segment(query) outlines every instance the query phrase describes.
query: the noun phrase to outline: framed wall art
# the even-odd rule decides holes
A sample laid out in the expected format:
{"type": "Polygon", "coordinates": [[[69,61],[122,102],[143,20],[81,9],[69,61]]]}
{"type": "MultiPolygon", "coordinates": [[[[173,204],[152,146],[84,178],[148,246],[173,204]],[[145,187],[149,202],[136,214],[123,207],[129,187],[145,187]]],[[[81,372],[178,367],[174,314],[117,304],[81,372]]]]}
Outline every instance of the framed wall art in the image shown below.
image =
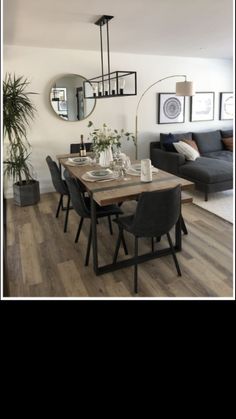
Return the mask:
{"type": "Polygon", "coordinates": [[[58,110],[61,111],[67,111],[67,101],[65,100],[60,100],[58,103],[58,110]]]}
{"type": "Polygon", "coordinates": [[[196,92],[195,95],[190,97],[190,122],[207,121],[214,120],[214,109],[215,93],[213,92],[196,92]]]}
{"type": "Polygon", "coordinates": [[[221,92],[220,95],[220,108],[219,119],[222,120],[229,120],[233,119],[234,109],[234,104],[233,93],[231,92],[221,92]]]}
{"type": "Polygon", "coordinates": [[[159,93],[158,96],[158,124],[182,123],[184,122],[185,114],[185,97],[183,96],[176,96],[175,93],[159,93]]]}

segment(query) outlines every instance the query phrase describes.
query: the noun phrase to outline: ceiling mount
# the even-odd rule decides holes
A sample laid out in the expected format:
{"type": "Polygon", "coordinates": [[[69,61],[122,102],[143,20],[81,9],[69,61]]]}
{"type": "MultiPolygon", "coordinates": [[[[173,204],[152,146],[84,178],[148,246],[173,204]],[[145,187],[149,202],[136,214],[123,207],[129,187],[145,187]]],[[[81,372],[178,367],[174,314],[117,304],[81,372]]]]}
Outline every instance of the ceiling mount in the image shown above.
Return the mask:
{"type": "Polygon", "coordinates": [[[100,17],[95,23],[95,25],[102,26],[108,22],[113,18],[114,18],[114,16],[104,15],[100,17]]]}
{"type": "Polygon", "coordinates": [[[137,73],[133,71],[118,71],[110,72],[110,58],[109,35],[109,27],[108,23],[114,16],[107,15],[103,15],[94,23],[100,27],[100,38],[101,60],[101,69],[102,73],[101,76],[95,77],[83,82],[84,90],[84,97],[88,99],[101,98],[105,98],[119,96],[128,96],[137,94],[137,73]],[[103,32],[102,27],[106,24],[106,34],[107,56],[107,68],[108,70],[106,74],[104,74],[103,46],[103,32]],[[91,94],[91,86],[93,91],[91,94]]]}

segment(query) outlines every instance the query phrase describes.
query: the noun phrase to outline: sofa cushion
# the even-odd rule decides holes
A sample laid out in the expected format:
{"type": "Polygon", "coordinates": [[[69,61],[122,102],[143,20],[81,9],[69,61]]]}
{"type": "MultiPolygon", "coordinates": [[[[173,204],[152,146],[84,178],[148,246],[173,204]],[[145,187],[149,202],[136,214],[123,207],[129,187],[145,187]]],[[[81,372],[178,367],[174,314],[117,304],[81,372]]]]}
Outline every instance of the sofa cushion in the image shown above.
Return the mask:
{"type": "Polygon", "coordinates": [[[177,142],[183,139],[192,139],[192,133],[188,132],[189,133],[180,133],[174,134],[170,133],[168,134],[161,133],[160,136],[160,144],[162,149],[168,151],[176,152],[176,150],[172,145],[173,142],[177,142]]]}
{"type": "Polygon", "coordinates": [[[166,151],[172,152],[176,152],[176,150],[173,145],[174,141],[175,143],[174,135],[170,133],[168,134],[163,135],[165,136],[160,136],[160,138],[161,148],[166,151]]]}
{"type": "Polygon", "coordinates": [[[233,129],[229,129],[231,130],[221,130],[221,136],[224,138],[233,137],[233,129]]]}
{"type": "Polygon", "coordinates": [[[186,164],[179,167],[179,172],[184,176],[194,181],[198,181],[204,183],[216,183],[221,182],[228,181],[232,180],[233,176],[233,168],[232,163],[224,161],[220,161],[212,158],[200,157],[194,161],[190,161],[186,162],[186,164]]]}
{"type": "Polygon", "coordinates": [[[180,141],[184,142],[189,145],[193,148],[199,153],[199,152],[196,142],[193,140],[187,139],[183,139],[180,141]]]}
{"type": "Polygon", "coordinates": [[[193,161],[197,159],[200,155],[198,151],[194,148],[188,144],[183,141],[181,141],[173,143],[173,145],[176,149],[179,154],[183,155],[186,159],[187,160],[193,161]]]}
{"type": "Polygon", "coordinates": [[[226,137],[228,138],[223,138],[222,141],[224,145],[224,148],[229,151],[233,152],[233,137],[226,137]]]}
{"type": "Polygon", "coordinates": [[[223,151],[217,151],[208,153],[204,153],[203,156],[204,157],[216,159],[226,161],[233,162],[233,153],[231,151],[225,150],[221,150],[223,151]]]}
{"type": "Polygon", "coordinates": [[[200,154],[208,153],[211,152],[216,151],[223,150],[223,145],[221,139],[221,134],[219,130],[216,131],[193,133],[193,139],[197,144],[200,154]]]}

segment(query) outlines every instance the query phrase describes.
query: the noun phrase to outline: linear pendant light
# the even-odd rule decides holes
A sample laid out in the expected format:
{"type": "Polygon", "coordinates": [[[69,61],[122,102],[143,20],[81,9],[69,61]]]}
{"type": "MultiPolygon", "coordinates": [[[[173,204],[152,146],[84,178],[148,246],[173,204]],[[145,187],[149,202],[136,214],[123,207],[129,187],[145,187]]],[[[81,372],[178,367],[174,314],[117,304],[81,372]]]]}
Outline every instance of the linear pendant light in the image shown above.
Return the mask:
{"type": "Polygon", "coordinates": [[[137,95],[137,73],[134,71],[110,71],[110,58],[109,35],[109,26],[108,22],[114,17],[107,15],[103,15],[94,23],[100,27],[100,36],[101,58],[101,75],[87,80],[83,82],[84,97],[87,99],[96,99],[113,97],[130,96],[137,95]],[[105,75],[104,71],[103,48],[103,37],[102,30],[104,25],[106,26],[107,48],[107,67],[108,71],[105,75]]]}

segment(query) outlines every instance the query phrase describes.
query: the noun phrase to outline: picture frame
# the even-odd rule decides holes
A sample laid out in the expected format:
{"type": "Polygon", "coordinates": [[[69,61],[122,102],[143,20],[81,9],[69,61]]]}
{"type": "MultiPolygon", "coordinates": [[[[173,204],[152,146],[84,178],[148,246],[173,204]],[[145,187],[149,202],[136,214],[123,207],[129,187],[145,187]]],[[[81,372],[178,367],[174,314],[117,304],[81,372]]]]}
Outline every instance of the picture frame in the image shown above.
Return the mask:
{"type": "Polygon", "coordinates": [[[64,101],[68,100],[67,99],[67,88],[57,87],[52,87],[51,92],[51,100],[64,101]]]}
{"type": "Polygon", "coordinates": [[[66,113],[68,109],[67,106],[67,101],[65,100],[62,100],[58,101],[58,110],[61,111],[66,111],[66,113]]]}
{"type": "Polygon", "coordinates": [[[158,93],[158,124],[163,124],[184,123],[185,121],[185,97],[183,96],[178,96],[174,93],[158,93]]]}
{"type": "Polygon", "coordinates": [[[193,122],[207,121],[214,120],[215,95],[215,93],[213,92],[196,92],[195,95],[190,97],[190,121],[193,122]]]}
{"type": "Polygon", "coordinates": [[[222,120],[231,120],[233,119],[234,111],[234,103],[233,92],[220,92],[220,104],[219,119],[222,120]]]}

